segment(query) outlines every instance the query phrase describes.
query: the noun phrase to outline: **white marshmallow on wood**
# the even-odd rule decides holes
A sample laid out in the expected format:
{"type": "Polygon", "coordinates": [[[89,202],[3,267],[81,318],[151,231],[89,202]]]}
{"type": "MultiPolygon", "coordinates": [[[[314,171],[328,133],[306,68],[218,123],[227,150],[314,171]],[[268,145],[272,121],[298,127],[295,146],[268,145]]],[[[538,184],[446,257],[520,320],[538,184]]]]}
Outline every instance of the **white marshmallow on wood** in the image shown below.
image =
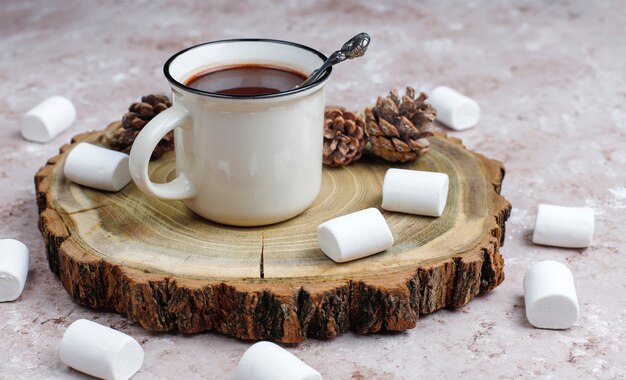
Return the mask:
{"type": "Polygon", "coordinates": [[[131,178],[129,167],[129,157],[127,154],[86,143],[80,143],[73,148],[68,155],[64,167],[64,173],[67,178],[72,181],[79,184],[97,189],[115,192],[123,188],[130,182],[131,178]]]}
{"type": "Polygon", "coordinates": [[[54,96],[45,100],[27,112],[24,116],[22,120],[21,132],[23,137],[28,140],[43,143],[47,142],[71,126],[76,118],[76,109],[70,100],[61,96],[54,96]]]}
{"type": "Polygon", "coordinates": [[[566,266],[556,261],[546,260],[535,264],[527,270],[524,279],[524,292],[526,315],[529,322],[537,328],[552,329],[567,329],[576,323],[579,312],[579,306],[572,273],[566,266]]]}
{"type": "Polygon", "coordinates": [[[589,246],[592,240],[594,229],[594,213],[592,209],[586,208],[555,206],[556,205],[539,204],[535,226],[532,239],[533,243],[537,244],[571,248],[581,248],[589,246]]]}
{"type": "Polygon", "coordinates": [[[85,319],[79,319],[71,324],[64,333],[59,351],[61,362],[77,370],[98,378],[115,380],[120,379],[127,379],[134,375],[141,367],[144,357],[144,351],[135,339],[121,332],[85,319]]]}
{"type": "Polygon", "coordinates": [[[478,103],[472,99],[446,86],[438,86],[429,94],[428,99],[429,103],[437,110],[436,120],[455,130],[464,130],[475,126],[479,121],[481,112],[478,103]]]}
{"type": "Polygon", "coordinates": [[[322,380],[321,374],[317,371],[286,350],[275,344],[270,342],[258,342],[251,346],[242,356],[237,366],[235,374],[235,380],[322,380]]]}
{"type": "Polygon", "coordinates": [[[437,217],[442,215],[446,205],[449,186],[449,178],[447,174],[443,173],[391,168],[387,170],[383,184],[383,193],[382,208],[386,210],[420,215],[433,216],[437,217]]]}
{"type": "Polygon", "coordinates": [[[381,212],[374,207],[363,210],[329,220],[318,226],[317,231],[318,242],[321,249],[327,256],[336,262],[345,262],[365,257],[391,248],[394,243],[394,238],[381,212]]]}
{"type": "Polygon", "coordinates": [[[28,273],[30,258],[30,253],[28,247],[20,241],[13,239],[2,239],[0,242],[0,302],[14,301],[20,296],[24,288],[28,273]]]}

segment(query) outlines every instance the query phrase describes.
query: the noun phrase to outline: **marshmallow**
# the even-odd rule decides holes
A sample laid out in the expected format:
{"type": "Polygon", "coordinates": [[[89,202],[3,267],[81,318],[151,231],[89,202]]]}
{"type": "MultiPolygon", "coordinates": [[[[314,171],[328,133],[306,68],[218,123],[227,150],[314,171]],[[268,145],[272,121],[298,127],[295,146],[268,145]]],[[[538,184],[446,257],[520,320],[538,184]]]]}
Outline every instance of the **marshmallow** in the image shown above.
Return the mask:
{"type": "Polygon", "coordinates": [[[394,238],[383,216],[379,210],[375,208],[370,208],[336,218],[325,222],[318,226],[317,231],[318,242],[321,249],[327,256],[336,262],[344,262],[357,259],[383,251],[392,247],[394,243],[394,238]]]}
{"type": "Polygon", "coordinates": [[[543,204],[540,204],[538,210],[532,241],[536,244],[555,246],[570,248],[581,248],[589,246],[592,240],[594,229],[594,211],[588,208],[566,207],[543,204]]]}
{"type": "Polygon", "coordinates": [[[144,351],[135,339],[121,332],[85,319],[79,319],[71,324],[64,333],[59,351],[61,362],[77,370],[98,378],[115,380],[120,379],[127,379],[134,375],[141,367],[144,357],[144,351]]]}
{"type": "Polygon", "coordinates": [[[37,142],[44,143],[50,140],[71,126],[76,118],[76,111],[74,105],[67,98],[60,96],[54,96],[47,99],[31,109],[23,116],[21,131],[22,135],[25,139],[37,142]]]}
{"type": "Polygon", "coordinates": [[[109,191],[118,191],[124,187],[130,182],[131,178],[129,167],[129,157],[127,154],[107,149],[87,143],[80,143],[71,150],[66,159],[64,169],[64,173],[67,178],[72,181],[79,184],[97,189],[109,191]]]}
{"type": "Polygon", "coordinates": [[[0,242],[0,302],[14,301],[20,296],[24,288],[28,273],[30,258],[29,260],[30,253],[28,247],[19,241],[12,239],[2,239],[0,242]]]}
{"type": "Polygon", "coordinates": [[[464,130],[475,126],[478,122],[480,118],[480,108],[477,102],[454,90],[445,86],[438,86],[430,93],[428,98],[430,103],[437,111],[436,120],[455,130],[464,130]]]}
{"type": "Polygon", "coordinates": [[[237,366],[235,374],[235,380],[322,380],[321,374],[317,371],[286,350],[275,344],[270,342],[258,342],[250,347],[242,356],[237,366]]]}
{"type": "Polygon", "coordinates": [[[546,260],[535,264],[527,270],[524,279],[524,292],[526,315],[529,322],[537,328],[552,329],[567,329],[575,324],[579,313],[579,307],[572,273],[566,266],[556,261],[546,260]]]}
{"type": "Polygon", "coordinates": [[[449,186],[449,178],[447,174],[443,173],[411,170],[391,168],[387,170],[383,183],[383,198],[381,207],[386,210],[420,215],[433,216],[437,217],[442,215],[446,204],[449,186]]]}

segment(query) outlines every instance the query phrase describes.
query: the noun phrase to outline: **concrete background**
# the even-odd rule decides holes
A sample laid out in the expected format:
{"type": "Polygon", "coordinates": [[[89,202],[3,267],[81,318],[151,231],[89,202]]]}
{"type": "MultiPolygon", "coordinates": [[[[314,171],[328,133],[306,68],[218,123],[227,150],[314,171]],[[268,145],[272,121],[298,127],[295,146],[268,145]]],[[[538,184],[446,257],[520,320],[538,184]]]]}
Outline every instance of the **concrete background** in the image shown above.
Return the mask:
{"type": "Polygon", "coordinates": [[[180,49],[209,40],[240,37],[268,37],[296,41],[330,53],[356,32],[367,31],[373,38],[367,57],[337,67],[327,88],[328,102],[358,110],[393,88],[410,84],[424,88],[446,83],[479,101],[484,114],[478,127],[454,134],[469,147],[504,162],[508,171],[502,192],[514,205],[502,251],[507,279],[499,288],[456,311],[442,310],[419,320],[416,329],[396,334],[361,336],[349,333],[330,341],[310,340],[288,349],[330,379],[381,379],[515,377],[571,378],[575,377],[620,378],[626,373],[626,292],[625,259],[626,191],[626,15],[622,1],[489,2],[331,1],[314,2],[248,1],[177,2],[167,1],[104,2],[86,1],[3,1],[0,7],[0,201],[0,237],[18,238],[29,246],[33,257],[27,287],[18,301],[0,304],[0,379],[70,379],[84,376],[59,362],[57,348],[65,328],[77,318],[89,318],[134,336],[146,351],[145,363],[134,379],[228,379],[249,343],[210,333],[191,336],[147,333],[118,315],[88,310],[73,303],[47,266],[42,238],[38,231],[33,175],[60,146],[81,131],[100,129],[123,114],[129,104],[145,94],[169,90],[161,70],[165,60],[180,49]],[[549,258],[568,264],[575,276],[581,310],[577,326],[565,331],[534,330],[525,320],[522,287],[523,274],[532,263],[549,258]],[[584,251],[535,246],[528,242],[538,203],[593,207],[596,213],[594,244],[584,251]],[[57,93],[71,98],[78,110],[78,119],[72,129],[45,145],[27,142],[19,136],[20,115],[42,100],[57,93]]]}

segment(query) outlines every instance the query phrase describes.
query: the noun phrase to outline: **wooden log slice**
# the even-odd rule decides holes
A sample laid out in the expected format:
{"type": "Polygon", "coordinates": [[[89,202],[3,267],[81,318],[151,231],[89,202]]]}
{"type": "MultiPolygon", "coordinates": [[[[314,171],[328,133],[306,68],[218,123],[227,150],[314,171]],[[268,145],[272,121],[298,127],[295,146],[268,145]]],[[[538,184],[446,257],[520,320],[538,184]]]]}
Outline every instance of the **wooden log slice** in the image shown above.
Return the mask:
{"type": "MultiPolygon", "coordinates": [[[[180,201],[165,201],[146,196],[132,183],[118,193],[101,192],[71,183],[64,177],[62,168],[68,151],[79,141],[98,143],[103,135],[120,126],[113,122],[106,131],[88,133],[77,136],[43,167],[35,177],[41,231],[46,243],[47,256],[51,270],[58,275],[68,293],[82,306],[114,310],[151,331],[176,331],[194,333],[211,330],[243,339],[257,340],[264,339],[293,343],[310,337],[322,339],[334,337],[349,330],[360,333],[413,329],[419,316],[442,308],[463,306],[479,293],[491,290],[504,281],[503,260],[498,250],[504,239],[504,224],[512,207],[499,193],[504,171],[501,163],[467,150],[460,141],[441,134],[431,138],[431,150],[417,162],[404,165],[392,165],[376,159],[365,159],[346,167],[324,170],[321,194],[309,210],[293,219],[267,227],[241,228],[213,223],[193,214],[180,201]],[[316,238],[316,227],[325,220],[369,207],[380,207],[382,182],[386,170],[392,166],[448,173],[451,179],[446,212],[438,218],[383,212],[397,242],[389,251],[353,262],[338,264],[327,258],[319,249],[316,238]]],[[[151,177],[156,181],[170,180],[175,174],[175,156],[172,151],[151,165],[151,177]]]]}

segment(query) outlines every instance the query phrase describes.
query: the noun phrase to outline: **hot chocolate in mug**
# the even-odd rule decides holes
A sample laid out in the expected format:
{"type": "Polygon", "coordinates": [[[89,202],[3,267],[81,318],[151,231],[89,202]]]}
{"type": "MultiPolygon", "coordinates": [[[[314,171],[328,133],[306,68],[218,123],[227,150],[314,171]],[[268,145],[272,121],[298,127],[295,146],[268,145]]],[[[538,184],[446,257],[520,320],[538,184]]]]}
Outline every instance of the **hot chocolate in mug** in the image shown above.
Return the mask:
{"type": "MultiPolygon", "coordinates": [[[[239,226],[255,226],[276,223],[293,217],[303,212],[314,202],[321,188],[324,103],[324,86],[330,75],[331,69],[316,81],[300,88],[274,93],[260,91],[260,95],[234,95],[224,91],[211,92],[194,85],[194,81],[204,73],[219,72],[228,68],[249,67],[274,67],[286,71],[302,73],[303,78],[323,63],[326,58],[323,54],[309,47],[285,41],[261,39],[239,39],[210,42],[192,47],[175,54],[165,63],[164,73],[171,86],[173,105],[150,121],[137,136],[130,153],[130,170],[134,182],[145,193],[158,198],[183,201],[187,207],[204,218],[220,223],[239,226]],[[167,183],[155,183],[150,180],[148,167],[151,153],[164,135],[174,130],[177,178],[167,183]]],[[[261,82],[237,84],[243,87],[266,86],[261,82]]],[[[213,74],[207,74],[206,81],[211,82],[213,74]]]]}

